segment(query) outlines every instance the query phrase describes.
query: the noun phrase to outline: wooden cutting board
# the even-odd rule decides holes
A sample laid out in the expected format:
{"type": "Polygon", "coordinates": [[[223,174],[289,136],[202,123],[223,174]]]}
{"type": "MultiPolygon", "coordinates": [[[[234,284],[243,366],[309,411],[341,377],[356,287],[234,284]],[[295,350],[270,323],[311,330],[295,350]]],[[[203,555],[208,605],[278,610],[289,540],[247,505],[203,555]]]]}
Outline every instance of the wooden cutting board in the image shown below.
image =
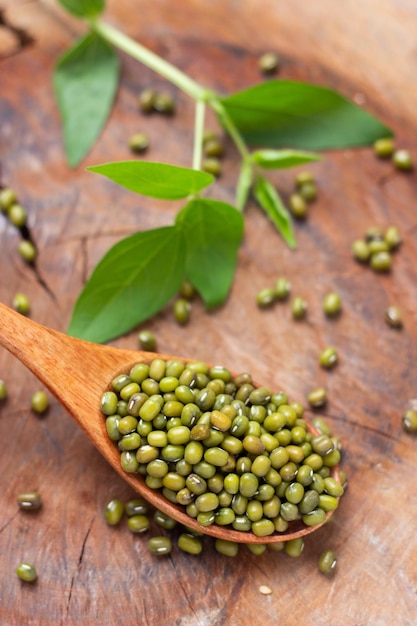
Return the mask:
{"type": "MultiPolygon", "coordinates": [[[[236,371],[250,370],[256,379],[305,403],[307,392],[323,384],[330,400],[322,413],[343,443],[343,462],[350,484],[333,523],[309,538],[299,559],[271,551],[255,557],[243,545],[236,559],[218,554],[208,538],[199,558],[176,550],[167,558],[149,556],[145,536],[134,536],[124,524],[110,529],[103,520],[102,509],[111,498],[129,499],[133,494],[106,464],[54,399],[47,415],[39,419],[30,410],[30,397],[41,385],[7,352],[0,350],[0,375],[7,383],[10,397],[0,410],[0,479],[0,622],[3,626],[108,625],[172,626],[271,625],[411,626],[417,623],[417,541],[416,438],[401,430],[402,412],[417,402],[417,313],[416,174],[397,173],[390,163],[377,160],[370,149],[331,152],[311,168],[318,181],[319,195],[306,222],[295,225],[299,248],[290,252],[255,205],[249,207],[236,278],[230,298],[220,310],[207,314],[198,300],[193,304],[192,321],[185,329],[175,324],[169,307],[145,326],[156,333],[160,350],[224,364],[236,371]],[[372,225],[385,226],[396,224],[405,238],[389,275],[378,275],[351,260],[350,244],[372,225]],[[255,304],[256,291],[273,283],[279,275],[291,279],[293,294],[303,295],[310,305],[306,322],[294,323],[287,303],[262,312],[255,304]],[[16,494],[36,488],[42,493],[45,507],[37,514],[18,512],[16,494]],[[320,308],[323,296],[334,289],[343,297],[343,314],[335,321],[326,320],[320,308]],[[327,580],[317,570],[318,556],[328,547],[338,554],[337,575],[327,580]],[[13,572],[22,559],[36,564],[40,578],[34,586],[21,584],[13,572]],[[318,356],[325,345],[335,345],[340,353],[340,364],[330,373],[319,368],[318,356]],[[404,329],[396,332],[384,323],[384,310],[392,303],[403,309],[404,329]],[[270,587],[271,595],[260,594],[261,584],[270,587]]],[[[17,253],[19,234],[0,216],[0,300],[8,304],[20,290],[31,298],[33,319],[64,332],[78,293],[97,261],[116,240],[137,230],[171,224],[176,210],[170,204],[136,197],[85,171],[87,165],[132,158],[126,145],[133,132],[145,130],[152,144],[146,158],[188,166],[192,163],[193,103],[161,79],[123,55],[122,85],[109,124],[86,160],[73,171],[66,166],[51,78],[55,60],[84,29],[51,1],[0,0],[0,148],[1,184],[13,186],[29,215],[29,228],[40,251],[36,272],[24,264],[17,253]],[[137,110],[136,97],[149,84],[174,94],[178,113],[170,121],[160,116],[144,117],[137,110]]],[[[280,77],[310,81],[337,89],[366,108],[395,130],[398,146],[409,149],[417,162],[416,65],[417,5],[403,0],[292,2],[273,0],[150,2],[111,0],[106,19],[180,67],[205,86],[226,94],[261,81],[256,61],[262,52],[275,49],[281,57],[280,77]]],[[[234,148],[227,142],[223,177],[218,181],[216,197],[232,202],[238,162],[234,148]]],[[[292,192],[294,171],[272,177],[285,198],[292,192]]],[[[137,347],[136,330],[114,343],[124,347],[137,347]]]]}

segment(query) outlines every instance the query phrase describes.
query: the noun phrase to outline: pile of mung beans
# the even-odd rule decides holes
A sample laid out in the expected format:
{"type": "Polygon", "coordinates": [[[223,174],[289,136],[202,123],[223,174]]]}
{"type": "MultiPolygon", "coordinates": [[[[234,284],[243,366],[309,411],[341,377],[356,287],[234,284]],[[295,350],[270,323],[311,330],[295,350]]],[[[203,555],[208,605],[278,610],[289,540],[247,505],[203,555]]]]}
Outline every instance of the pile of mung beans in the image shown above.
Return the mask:
{"type": "Polygon", "coordinates": [[[307,527],[325,523],[327,513],[336,509],[344,488],[333,476],[332,468],[339,464],[341,457],[340,444],[330,436],[317,431],[313,435],[303,418],[304,408],[299,402],[290,402],[283,392],[272,393],[267,387],[256,387],[249,372],[234,376],[223,366],[210,367],[202,362],[186,363],[180,360],[165,361],[156,357],[151,363],[136,363],[131,370],[116,377],[101,397],[101,409],[106,421],[107,434],[119,446],[121,467],[127,472],[143,475],[148,487],[159,490],[170,501],[184,507],[189,516],[196,519],[202,527],[214,524],[252,533],[259,537],[285,532],[293,521],[301,520],[307,527]]]}

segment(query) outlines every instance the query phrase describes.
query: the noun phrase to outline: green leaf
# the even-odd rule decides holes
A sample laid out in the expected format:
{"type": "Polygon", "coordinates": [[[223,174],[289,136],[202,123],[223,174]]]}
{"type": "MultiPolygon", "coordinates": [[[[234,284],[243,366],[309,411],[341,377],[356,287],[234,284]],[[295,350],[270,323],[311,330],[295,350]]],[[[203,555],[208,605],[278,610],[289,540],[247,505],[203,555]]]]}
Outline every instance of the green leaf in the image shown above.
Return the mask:
{"type": "Polygon", "coordinates": [[[181,229],[171,226],[137,233],[124,239],[113,246],[97,265],[79,297],[67,332],[71,335],[94,342],[104,342],[126,333],[139,323],[149,318],[161,309],[178,291],[184,275],[184,262],[185,254],[181,229]]]}
{"type": "Polygon", "coordinates": [[[76,166],[88,152],[99,135],[106,122],[114,100],[119,78],[119,61],[113,49],[98,35],[92,33],[76,41],[78,42],[60,58],[55,69],[53,81],[63,124],[65,149],[68,161],[71,167],[76,166]]]}
{"type": "Polygon", "coordinates": [[[290,168],[309,162],[317,161],[321,159],[320,155],[309,152],[290,150],[272,150],[266,149],[253,152],[252,157],[253,161],[265,169],[275,169],[290,168]]]}
{"type": "Polygon", "coordinates": [[[291,217],[284,205],[274,186],[266,179],[263,176],[259,175],[255,186],[254,193],[256,199],[258,203],[274,224],[290,248],[296,248],[295,236],[293,230],[291,217]]]}
{"type": "Polygon", "coordinates": [[[196,194],[214,181],[214,177],[208,173],[186,168],[165,164],[134,160],[130,161],[109,163],[91,167],[87,169],[105,176],[120,185],[131,191],[155,198],[166,199],[179,199],[196,194]]]}
{"type": "Polygon", "coordinates": [[[253,173],[252,170],[252,163],[245,158],[242,162],[238,181],[236,189],[236,206],[239,211],[243,211],[245,207],[252,184],[253,173]]]}
{"type": "Polygon", "coordinates": [[[378,138],[392,135],[391,131],[374,117],[333,90],[301,82],[284,80],[271,80],[222,99],[221,103],[247,142],[253,145],[275,147],[290,147],[311,150],[320,150],[353,147],[372,144],[378,138]]]}
{"type": "Polygon", "coordinates": [[[208,308],[220,305],[225,299],[229,292],[233,279],[237,261],[237,254],[243,234],[243,217],[234,207],[226,203],[210,199],[196,199],[190,201],[177,216],[177,223],[183,231],[186,250],[186,276],[199,292],[208,308]]]}
{"type": "Polygon", "coordinates": [[[58,0],[59,3],[66,9],[75,16],[85,18],[92,18],[96,17],[102,13],[104,9],[105,5],[105,0],[58,0]]]}

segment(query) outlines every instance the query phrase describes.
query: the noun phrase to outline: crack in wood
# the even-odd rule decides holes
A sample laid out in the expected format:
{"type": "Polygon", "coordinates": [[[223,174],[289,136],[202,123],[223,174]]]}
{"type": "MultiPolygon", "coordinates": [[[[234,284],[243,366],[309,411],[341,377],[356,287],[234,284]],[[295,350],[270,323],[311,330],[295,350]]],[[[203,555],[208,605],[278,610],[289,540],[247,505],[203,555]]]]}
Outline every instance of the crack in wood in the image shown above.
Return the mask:
{"type": "Polygon", "coordinates": [[[0,534],[10,525],[18,514],[18,511],[16,511],[12,517],[1,527],[0,528],[0,534]]]}
{"type": "Polygon", "coordinates": [[[0,26],[8,30],[13,36],[16,40],[18,45],[17,49],[5,54],[1,55],[0,58],[7,58],[19,53],[26,47],[32,45],[35,41],[33,37],[25,30],[17,27],[10,23],[7,19],[4,10],[0,9],[0,26]]]}
{"type": "Polygon", "coordinates": [[[68,595],[66,610],[67,618],[69,613],[73,591],[73,586],[74,588],[75,581],[79,574],[81,570],[82,563],[85,551],[87,541],[93,525],[94,521],[93,519],[89,525],[84,537],[78,559],[77,568],[71,579],[70,588],[68,595]]]}
{"type": "MultiPolygon", "coordinates": [[[[28,267],[33,270],[37,281],[40,286],[51,299],[55,302],[57,301],[55,294],[46,281],[42,276],[36,263],[36,261],[32,262],[33,263],[28,263],[28,267]]],[[[25,224],[17,229],[20,233],[22,239],[28,241],[33,244],[37,252],[38,248],[33,238],[32,234],[28,226],[25,224]]],[[[5,188],[7,185],[1,183],[2,171],[2,165],[0,162],[0,190],[5,188]]],[[[0,8],[0,24],[1,26],[2,13],[0,8]]]]}
{"type": "Polygon", "coordinates": [[[351,419],[345,416],[334,415],[327,413],[325,417],[328,417],[342,423],[348,424],[353,426],[367,431],[387,439],[391,441],[400,442],[402,441],[401,437],[396,437],[389,433],[383,431],[375,427],[365,424],[359,422],[351,419]]]}
{"type": "MultiPolygon", "coordinates": [[[[204,625],[200,620],[194,608],[191,603],[187,592],[182,582],[182,578],[179,574],[179,576],[175,576],[183,593],[187,604],[191,612],[194,616],[197,621],[196,624],[199,624],[200,626],[204,626],[204,625]]],[[[169,555],[169,559],[176,575],[178,574],[177,570],[174,559],[173,559],[171,555],[169,555]]]]}

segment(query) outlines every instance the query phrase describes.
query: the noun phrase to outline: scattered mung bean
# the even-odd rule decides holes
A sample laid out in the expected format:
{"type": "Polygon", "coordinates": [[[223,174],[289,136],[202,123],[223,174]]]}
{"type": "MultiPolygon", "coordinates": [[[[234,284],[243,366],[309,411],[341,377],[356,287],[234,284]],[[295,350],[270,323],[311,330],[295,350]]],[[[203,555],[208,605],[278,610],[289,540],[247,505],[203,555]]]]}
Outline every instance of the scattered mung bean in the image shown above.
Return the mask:
{"type": "Polygon", "coordinates": [[[190,554],[197,555],[201,553],[203,548],[202,541],[197,537],[189,533],[183,533],[178,537],[177,544],[181,550],[190,554]]]}
{"type": "Polygon", "coordinates": [[[334,551],[328,549],[322,552],[319,558],[318,563],[318,568],[320,572],[326,575],[333,575],[337,564],[337,560],[334,551]]]}
{"type": "Polygon", "coordinates": [[[32,410],[38,414],[44,414],[49,407],[49,400],[47,395],[45,391],[38,391],[33,394],[31,401],[31,406],[32,410]]]}
{"type": "Polygon", "coordinates": [[[375,155],[382,159],[389,158],[392,156],[395,148],[394,139],[390,137],[382,138],[375,141],[373,145],[373,148],[375,155]]]}
{"type": "Polygon", "coordinates": [[[204,142],[204,152],[205,156],[210,158],[212,157],[221,158],[223,155],[223,145],[218,137],[214,137],[209,139],[204,142]]]}
{"type": "Polygon", "coordinates": [[[299,193],[293,193],[289,198],[288,202],[290,211],[295,218],[300,219],[305,219],[308,213],[308,209],[306,201],[304,197],[299,193]]]}
{"type": "Polygon", "coordinates": [[[8,210],[8,217],[10,221],[14,226],[18,228],[22,228],[26,224],[27,218],[26,210],[19,204],[16,203],[11,205],[8,210]]]}
{"type": "Polygon", "coordinates": [[[253,554],[257,556],[259,556],[265,553],[267,549],[267,545],[265,544],[256,543],[254,544],[247,544],[247,549],[253,554]]]}
{"type": "Polygon", "coordinates": [[[304,548],[304,542],[303,538],[296,538],[285,542],[285,547],[284,549],[286,553],[287,554],[292,557],[299,557],[301,554],[304,548]]]}
{"type": "Polygon", "coordinates": [[[383,229],[378,226],[372,226],[368,228],[367,229],[365,233],[365,239],[368,243],[374,241],[382,241],[384,238],[384,233],[383,229]]]}
{"type": "Polygon", "coordinates": [[[370,261],[370,265],[372,269],[376,272],[381,273],[385,273],[390,271],[392,262],[391,258],[391,254],[387,251],[380,251],[371,255],[370,261]]]}
{"type": "Polygon", "coordinates": [[[154,105],[156,94],[155,90],[151,88],[145,88],[140,94],[138,100],[138,105],[140,109],[143,113],[149,113],[154,110],[154,105]]]}
{"type": "Polygon", "coordinates": [[[138,334],[138,342],[141,348],[142,349],[148,351],[155,351],[157,344],[155,335],[150,331],[143,328],[138,334]]]}
{"type": "Polygon", "coordinates": [[[129,530],[134,533],[141,533],[146,532],[149,528],[150,523],[149,518],[145,515],[141,514],[137,514],[129,517],[127,523],[129,530]]]}
{"type": "Polygon", "coordinates": [[[239,543],[217,538],[215,541],[215,547],[216,551],[226,556],[233,557],[237,556],[239,549],[239,543]]]}
{"type": "Polygon", "coordinates": [[[202,170],[213,175],[213,176],[218,177],[221,175],[221,164],[219,159],[215,157],[207,157],[203,159],[201,167],[202,167],[202,170]]]}
{"type": "Polygon", "coordinates": [[[392,160],[395,168],[401,171],[410,171],[413,169],[414,165],[412,157],[408,150],[402,149],[398,149],[400,150],[396,150],[392,156],[392,160]]]}
{"type": "Polygon", "coordinates": [[[293,318],[297,320],[301,320],[305,318],[307,311],[307,302],[303,297],[297,296],[292,299],[291,304],[291,310],[293,318]]]}
{"type": "Polygon", "coordinates": [[[34,262],[37,256],[37,252],[35,246],[30,240],[24,239],[19,243],[18,248],[19,253],[26,262],[30,264],[34,262]]]}
{"type": "Polygon", "coordinates": [[[258,292],[256,296],[256,302],[259,308],[265,308],[269,307],[275,303],[276,299],[276,294],[274,288],[265,287],[258,292]]]}
{"type": "Polygon", "coordinates": [[[291,289],[291,285],[289,281],[283,277],[279,277],[276,282],[274,289],[275,297],[278,301],[282,301],[286,300],[290,293],[291,289]]]}
{"type": "Polygon", "coordinates": [[[129,140],[129,147],[132,152],[140,154],[145,153],[149,146],[149,139],[146,134],[142,132],[138,132],[131,136],[129,140]]]}
{"type": "Polygon", "coordinates": [[[189,301],[183,298],[179,298],[174,302],[173,313],[174,311],[174,316],[178,324],[183,325],[187,324],[189,322],[191,310],[191,305],[189,301]]]}
{"type": "Polygon", "coordinates": [[[27,511],[39,510],[42,506],[42,500],[41,495],[37,492],[27,492],[17,495],[17,502],[20,509],[27,511]]]}
{"type": "Polygon", "coordinates": [[[141,498],[136,498],[126,502],[125,507],[125,512],[128,517],[131,517],[137,515],[145,515],[148,511],[148,504],[141,498]]]}
{"type": "Polygon", "coordinates": [[[319,359],[320,365],[326,369],[331,369],[337,364],[338,360],[338,354],[335,348],[331,346],[325,348],[321,354],[319,359]]]}
{"type": "Polygon", "coordinates": [[[384,236],[384,239],[387,245],[389,250],[393,250],[399,247],[402,240],[401,235],[397,227],[391,226],[386,229],[384,236]]]}
{"type": "Polygon", "coordinates": [[[404,430],[409,433],[417,433],[417,411],[410,409],[403,414],[402,420],[402,425],[404,430]]]}
{"type": "Polygon", "coordinates": [[[0,190],[0,207],[1,211],[7,213],[12,205],[16,203],[17,199],[15,191],[10,188],[6,187],[0,190]]]}
{"type": "Polygon", "coordinates": [[[124,512],[124,505],[120,499],[115,498],[108,502],[105,507],[104,512],[104,518],[108,525],[113,526],[119,524],[123,516],[124,512]]]}
{"type": "Polygon", "coordinates": [[[330,292],[324,297],[322,306],[324,313],[329,317],[333,317],[338,315],[341,310],[342,303],[340,295],[334,292],[330,292]]]}
{"type": "Polygon", "coordinates": [[[29,298],[25,294],[21,293],[17,293],[14,297],[12,303],[13,309],[20,313],[24,315],[28,314],[30,310],[30,305],[29,298]]]}
{"type": "Polygon", "coordinates": [[[258,61],[259,68],[262,73],[267,75],[276,73],[279,67],[279,58],[277,54],[273,51],[269,51],[261,55],[258,61]]]}
{"type": "Polygon", "coordinates": [[[296,175],[295,180],[296,188],[298,189],[304,185],[305,184],[314,184],[315,180],[313,175],[310,171],[306,170],[300,172],[296,175]]]}
{"type": "Polygon", "coordinates": [[[170,553],[172,549],[172,543],[170,538],[163,536],[154,536],[148,540],[148,548],[151,553],[160,556],[166,555],[170,553]]]}
{"type": "Polygon", "coordinates": [[[395,306],[391,306],[386,309],[385,314],[385,321],[390,327],[398,329],[402,328],[403,324],[403,320],[401,311],[395,306]]]}
{"type": "Polygon", "coordinates": [[[165,115],[172,115],[175,111],[175,103],[171,95],[162,93],[156,93],[153,102],[153,109],[156,111],[165,115]]]}
{"type": "Polygon", "coordinates": [[[305,182],[299,186],[298,191],[299,195],[307,202],[313,202],[317,197],[317,188],[315,182],[305,182]]]}
{"type": "Polygon", "coordinates": [[[327,401],[327,395],[326,391],[324,387],[320,387],[313,390],[308,394],[307,399],[310,406],[314,408],[322,407],[327,401]]]}
{"type": "Polygon", "coordinates": [[[6,384],[4,380],[0,379],[0,401],[2,401],[6,400],[7,396],[7,389],[6,384]]]}
{"type": "Polygon", "coordinates": [[[352,251],[354,258],[358,261],[362,263],[368,262],[370,257],[370,252],[368,244],[365,240],[360,239],[353,242],[352,247],[352,251]]]}
{"type": "Polygon", "coordinates": [[[181,297],[186,299],[187,300],[192,300],[195,294],[195,289],[194,287],[188,279],[184,279],[181,284],[179,292],[181,297]]]}
{"type": "Polygon", "coordinates": [[[33,565],[23,562],[18,565],[16,569],[16,573],[19,579],[25,582],[32,582],[36,581],[37,577],[37,573],[36,569],[33,565]]]}

